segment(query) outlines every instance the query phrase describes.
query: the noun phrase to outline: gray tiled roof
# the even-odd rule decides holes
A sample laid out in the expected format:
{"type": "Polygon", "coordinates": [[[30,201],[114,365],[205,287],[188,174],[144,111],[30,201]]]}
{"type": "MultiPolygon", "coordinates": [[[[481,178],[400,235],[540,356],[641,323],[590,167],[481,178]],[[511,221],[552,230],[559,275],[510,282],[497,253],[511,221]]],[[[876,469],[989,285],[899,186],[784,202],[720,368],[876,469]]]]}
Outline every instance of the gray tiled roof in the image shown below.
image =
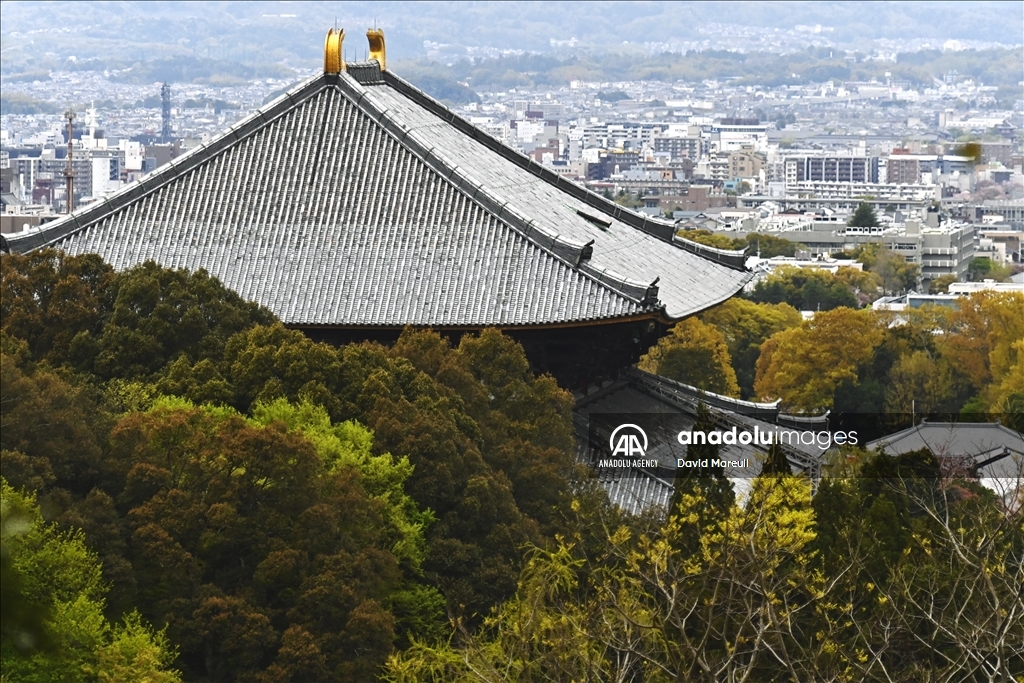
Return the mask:
{"type": "Polygon", "coordinates": [[[152,259],[167,267],[207,270],[245,298],[267,306],[287,324],[342,326],[503,326],[551,324],[653,314],[676,320],[721,302],[740,289],[748,277],[727,252],[700,250],[674,242],[670,226],[657,225],[531,167],[531,162],[480,133],[433,101],[371,62],[338,77],[317,75],[215,139],[107,199],[85,207],[39,231],[8,239],[15,252],[50,244],[72,253],[98,253],[118,270],[152,259]]]}
{"type": "MultiPolygon", "coordinates": [[[[590,435],[589,424],[591,415],[610,414],[659,415],[658,424],[649,434],[652,442],[644,457],[659,461],[662,467],[672,470],[678,458],[687,456],[688,447],[677,445],[673,437],[680,431],[693,429],[697,420],[697,404],[703,402],[720,428],[728,429],[732,426],[751,432],[756,426],[763,434],[777,429],[820,430],[824,422],[816,419],[803,426],[787,424],[794,418],[779,413],[775,405],[735,401],[732,406],[707,401],[707,395],[695,400],[690,392],[679,393],[680,383],[632,368],[624,379],[578,400],[574,412],[574,425],[577,442],[577,457],[581,463],[591,465],[594,454],[589,447],[590,435]]],[[[598,481],[608,494],[610,501],[624,510],[634,513],[656,507],[667,508],[673,495],[674,483],[643,470],[631,470],[627,476],[605,471],[598,471],[598,481]]],[[[759,471],[767,449],[761,446],[733,444],[719,446],[720,458],[727,460],[750,459],[750,468],[726,469],[726,476],[741,484],[759,471]]],[[[781,446],[791,466],[817,480],[819,476],[823,449],[798,443],[783,442],[781,446]]]]}
{"type": "Polygon", "coordinates": [[[898,455],[925,449],[942,458],[971,458],[976,465],[984,466],[1011,456],[1024,457],[1024,437],[1021,433],[997,423],[959,423],[923,421],[917,425],[866,444],[869,450],[883,450],[890,455],[898,455]]]}

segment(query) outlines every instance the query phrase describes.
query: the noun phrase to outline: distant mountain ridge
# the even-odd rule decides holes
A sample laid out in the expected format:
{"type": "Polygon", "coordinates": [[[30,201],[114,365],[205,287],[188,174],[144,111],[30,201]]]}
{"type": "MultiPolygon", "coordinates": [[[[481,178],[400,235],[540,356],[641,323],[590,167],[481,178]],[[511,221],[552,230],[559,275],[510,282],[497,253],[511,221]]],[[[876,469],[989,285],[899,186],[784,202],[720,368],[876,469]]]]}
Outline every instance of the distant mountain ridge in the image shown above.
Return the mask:
{"type": "MultiPolygon", "coordinates": [[[[398,2],[321,3],[304,1],[283,3],[251,2],[117,2],[8,2],[0,5],[5,70],[30,58],[87,59],[98,57],[131,62],[173,56],[188,56],[248,63],[273,63],[297,66],[319,56],[319,44],[326,27],[338,24],[354,36],[373,24],[386,29],[391,57],[412,59],[430,56],[431,51],[509,51],[544,52],[571,47],[605,50],[627,43],[664,45],[697,41],[715,42],[715,34],[745,40],[750,28],[769,29],[791,39],[799,26],[808,43],[871,51],[870,41],[919,39],[976,41],[1020,45],[1024,20],[1024,2],[816,2],[731,2],[601,3],[581,12],[578,3],[398,2]]],[[[351,40],[350,59],[363,58],[363,42],[351,40]]]]}

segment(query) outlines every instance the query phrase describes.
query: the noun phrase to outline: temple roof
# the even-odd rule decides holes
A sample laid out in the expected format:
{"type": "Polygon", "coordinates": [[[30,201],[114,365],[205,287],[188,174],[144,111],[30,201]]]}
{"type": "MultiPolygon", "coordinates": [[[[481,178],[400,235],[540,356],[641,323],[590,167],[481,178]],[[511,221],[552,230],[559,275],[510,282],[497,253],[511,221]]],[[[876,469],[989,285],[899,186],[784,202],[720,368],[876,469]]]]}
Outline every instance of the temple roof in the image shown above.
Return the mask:
{"type": "Polygon", "coordinates": [[[14,252],[52,246],[73,254],[97,253],[119,270],[152,260],[170,268],[205,269],[243,297],[265,305],[289,325],[345,327],[437,326],[452,327],[551,325],[641,317],[679,320],[730,298],[749,279],[740,253],[711,249],[675,237],[673,225],[635,214],[562,178],[487,135],[372,60],[336,73],[317,74],[218,136],[124,189],[33,232],[7,237],[14,252]]]}

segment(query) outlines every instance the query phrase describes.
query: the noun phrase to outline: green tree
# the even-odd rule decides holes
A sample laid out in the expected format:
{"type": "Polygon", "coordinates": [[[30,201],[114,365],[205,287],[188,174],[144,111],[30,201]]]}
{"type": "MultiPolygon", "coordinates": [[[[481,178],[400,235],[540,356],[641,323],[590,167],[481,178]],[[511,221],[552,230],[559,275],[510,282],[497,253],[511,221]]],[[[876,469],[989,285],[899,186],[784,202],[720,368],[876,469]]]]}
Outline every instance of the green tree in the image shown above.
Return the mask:
{"type": "Polygon", "coordinates": [[[847,223],[848,226],[855,227],[877,227],[880,225],[878,218],[872,205],[866,202],[861,202],[847,223]]]}
{"type": "Polygon", "coordinates": [[[703,514],[708,502],[699,492],[685,495],[662,527],[640,530],[623,525],[608,530],[603,553],[584,556],[573,542],[564,539],[554,551],[534,551],[521,576],[516,596],[502,606],[477,634],[467,634],[460,642],[434,647],[418,646],[388,660],[387,681],[447,681],[630,680],[641,676],[646,680],[803,680],[835,677],[842,668],[821,666],[830,643],[827,632],[815,630],[814,611],[825,602],[822,577],[809,569],[807,548],[814,538],[809,482],[795,477],[767,477],[754,481],[748,505],[731,507],[722,517],[709,519],[703,514]],[[687,539],[697,539],[695,552],[687,539]]]}
{"type": "Polygon", "coordinates": [[[884,290],[888,293],[899,293],[911,290],[917,287],[920,274],[920,268],[918,264],[909,262],[902,256],[888,249],[882,249],[877,252],[874,262],[870,268],[871,272],[876,274],[881,278],[884,290]]]}
{"type": "Polygon", "coordinates": [[[151,261],[118,275],[116,295],[111,314],[97,343],[98,351],[95,362],[95,372],[102,377],[142,378],[151,376],[179,357],[195,363],[205,359],[219,360],[230,336],[257,323],[268,324],[274,319],[270,312],[240,298],[202,270],[192,273],[161,268],[151,261]]]}
{"type": "Polygon", "coordinates": [[[988,279],[1003,282],[1008,281],[1013,272],[1012,268],[1008,266],[995,263],[987,257],[978,257],[971,260],[969,268],[969,276],[972,281],[980,281],[988,279]]]}
{"type": "Polygon", "coordinates": [[[881,296],[882,286],[882,280],[877,274],[850,267],[844,266],[838,268],[834,276],[835,280],[844,284],[848,287],[860,303],[864,304],[872,302],[881,296]]]}
{"type": "Polygon", "coordinates": [[[0,356],[0,418],[4,427],[0,432],[0,464],[3,474],[15,486],[39,490],[58,481],[66,488],[83,494],[96,484],[102,453],[100,442],[112,423],[101,411],[87,389],[71,385],[54,372],[25,361],[29,353],[19,354],[5,335],[4,342],[7,347],[0,356]]]}
{"type": "MultiPolygon", "coordinates": [[[[256,403],[270,403],[279,398],[286,398],[293,401],[302,400],[325,407],[332,419],[340,420],[347,416],[337,395],[337,390],[342,384],[342,361],[334,348],[326,344],[314,342],[297,330],[289,330],[279,323],[255,326],[231,337],[225,347],[223,360],[216,375],[211,374],[209,381],[217,382],[230,376],[234,394],[233,405],[241,411],[247,411],[256,403]]],[[[203,378],[196,368],[184,368],[182,375],[185,382],[203,378]]],[[[177,393],[172,374],[167,381],[159,385],[161,389],[177,393]]],[[[197,382],[200,392],[213,390],[197,382]]]]}
{"type": "Polygon", "coordinates": [[[880,283],[886,293],[894,293],[910,290],[917,286],[921,268],[916,264],[907,262],[905,258],[889,249],[881,242],[871,242],[860,245],[853,251],[852,256],[858,261],[870,272],[877,275],[880,279],[880,283]]]}
{"type": "Polygon", "coordinates": [[[894,363],[889,373],[889,380],[886,392],[885,407],[887,412],[906,415],[913,413],[924,415],[934,412],[956,412],[956,406],[950,404],[956,398],[956,387],[952,371],[945,359],[934,359],[927,351],[920,350],[910,354],[902,356],[894,363]]]}
{"type": "Polygon", "coordinates": [[[308,635],[309,646],[323,655],[330,680],[369,680],[392,647],[397,622],[386,606],[403,583],[400,562],[391,549],[398,548],[412,565],[417,559],[419,518],[408,519],[408,503],[399,491],[408,473],[408,463],[367,455],[368,433],[354,425],[326,425],[323,412],[309,406],[287,407],[279,403],[262,408],[256,421],[248,421],[230,408],[196,407],[181,399],[161,399],[148,412],[125,415],[112,433],[109,467],[117,483],[112,492],[126,510],[130,537],[130,555],[144,616],[168,625],[168,635],[180,648],[188,675],[233,680],[256,677],[272,660],[291,667],[295,640],[284,641],[284,634],[295,627],[308,635]],[[316,439],[319,449],[304,436],[306,432],[316,439]],[[375,475],[364,479],[363,469],[375,475]],[[378,493],[371,496],[367,483],[378,493]]]}
{"type": "Polygon", "coordinates": [[[5,629],[0,643],[4,677],[21,681],[152,681],[156,683],[172,683],[181,680],[177,672],[169,668],[175,656],[163,632],[153,632],[135,612],[126,615],[123,625],[111,626],[103,614],[106,590],[97,556],[87,549],[81,532],[64,532],[44,523],[34,498],[14,491],[5,480],[0,479],[0,504],[3,514],[5,569],[5,584],[10,579],[18,591],[17,600],[34,607],[42,617],[42,636],[29,640],[30,630],[5,629]],[[11,524],[10,515],[20,516],[21,520],[11,524]]]}
{"type": "Polygon", "coordinates": [[[96,654],[96,664],[93,671],[100,683],[175,683],[181,680],[179,673],[169,668],[174,660],[174,650],[167,639],[164,631],[154,632],[144,623],[136,611],[126,615],[122,624],[115,625],[111,632],[109,643],[99,647],[96,654]]]}
{"type": "Polygon", "coordinates": [[[26,255],[4,255],[0,287],[1,330],[27,342],[34,359],[98,375],[102,379],[118,378],[151,380],[170,362],[182,357],[192,364],[205,359],[219,360],[229,336],[257,323],[269,324],[274,318],[270,312],[244,300],[202,270],[195,273],[165,269],[150,261],[118,275],[96,255],[70,256],[46,248],[26,255]]]}
{"type": "Polygon", "coordinates": [[[932,280],[929,285],[929,293],[936,294],[948,292],[949,285],[959,281],[959,278],[954,274],[946,274],[938,277],[932,280]]]}
{"type": "Polygon", "coordinates": [[[417,573],[423,562],[425,550],[425,530],[434,519],[430,511],[420,511],[411,497],[405,493],[404,484],[412,474],[413,468],[407,457],[396,458],[389,453],[373,454],[373,433],[354,420],[333,425],[325,408],[305,402],[295,405],[282,398],[268,404],[257,404],[253,411],[252,423],[266,426],[278,424],[301,433],[314,447],[328,472],[334,472],[347,467],[358,470],[362,476],[362,483],[369,495],[376,501],[383,503],[382,516],[387,529],[383,534],[388,540],[391,553],[417,573]]]}
{"type": "Polygon", "coordinates": [[[722,235],[718,235],[710,231],[701,229],[693,230],[682,230],[677,233],[679,237],[708,246],[720,249],[730,250],[734,250],[738,248],[733,240],[722,235]]]}
{"type": "Polygon", "coordinates": [[[843,306],[850,308],[857,308],[858,302],[850,286],[845,282],[851,280],[845,273],[843,279],[834,277],[826,270],[815,268],[800,268],[789,266],[782,266],[758,283],[749,297],[752,301],[759,303],[777,304],[786,303],[799,310],[814,311],[830,310],[843,306]]]}
{"type": "Polygon", "coordinates": [[[763,343],[775,333],[798,325],[803,321],[798,311],[787,303],[771,304],[753,302],[743,298],[734,297],[700,315],[701,320],[719,330],[725,338],[742,396],[746,400],[753,396],[756,363],[763,343]]]}
{"type": "Polygon", "coordinates": [[[738,244],[732,248],[746,248],[749,254],[755,255],[759,254],[763,258],[770,258],[778,256],[794,257],[799,243],[782,238],[760,233],[749,233],[742,241],[742,245],[738,244]]]}
{"type": "Polygon", "coordinates": [[[112,308],[116,276],[112,268],[96,255],[72,257],[51,249],[42,249],[23,255],[4,254],[2,258],[3,266],[0,270],[0,329],[5,334],[24,340],[34,360],[45,360],[55,367],[64,364],[90,363],[95,352],[93,340],[98,336],[112,308]]]}
{"type": "Polygon", "coordinates": [[[878,454],[866,456],[851,478],[824,480],[814,500],[818,533],[814,543],[815,561],[829,575],[835,577],[835,654],[848,663],[849,676],[862,680],[884,679],[904,681],[941,678],[947,680],[1011,680],[1024,665],[1017,643],[1024,634],[1019,620],[1007,621],[1008,615],[1024,607],[1024,598],[1018,588],[1023,577],[1019,555],[1024,533],[1019,509],[1011,510],[991,492],[968,480],[943,479],[936,458],[926,450],[894,457],[878,454]]]}
{"type": "Polygon", "coordinates": [[[867,242],[856,246],[850,254],[853,259],[862,264],[865,269],[872,270],[878,255],[880,251],[884,250],[884,245],[880,242],[867,242]]]}

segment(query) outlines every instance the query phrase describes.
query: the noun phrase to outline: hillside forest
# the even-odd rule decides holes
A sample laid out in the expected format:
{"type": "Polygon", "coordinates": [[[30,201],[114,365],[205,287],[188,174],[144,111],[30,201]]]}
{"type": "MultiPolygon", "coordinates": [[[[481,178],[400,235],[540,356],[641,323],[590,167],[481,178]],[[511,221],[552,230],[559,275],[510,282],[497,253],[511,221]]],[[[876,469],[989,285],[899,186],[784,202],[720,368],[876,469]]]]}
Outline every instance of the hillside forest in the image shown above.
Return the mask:
{"type": "MultiPolygon", "coordinates": [[[[0,605],[0,680],[113,682],[586,681],[994,681],[1024,677],[1024,521],[1020,486],[999,493],[944,468],[928,450],[897,457],[849,450],[815,489],[775,452],[742,496],[718,470],[679,480],[671,507],[629,516],[609,504],[599,484],[575,464],[571,396],[550,377],[534,375],[520,346],[494,329],[450,341],[432,331],[407,329],[392,347],[368,342],[331,347],[286,328],[268,311],[241,299],[206,273],[169,270],[150,263],[117,273],[99,258],[42,250],[0,257],[0,497],[2,501],[2,601],[0,605]]],[[[982,293],[949,310],[920,310],[899,326],[871,312],[839,306],[805,322],[790,304],[735,299],[682,323],[643,360],[650,368],[723,393],[779,398],[795,411],[853,403],[898,408],[906,397],[931,390],[936,410],[1017,413],[1024,393],[1024,300],[982,293]]]]}

